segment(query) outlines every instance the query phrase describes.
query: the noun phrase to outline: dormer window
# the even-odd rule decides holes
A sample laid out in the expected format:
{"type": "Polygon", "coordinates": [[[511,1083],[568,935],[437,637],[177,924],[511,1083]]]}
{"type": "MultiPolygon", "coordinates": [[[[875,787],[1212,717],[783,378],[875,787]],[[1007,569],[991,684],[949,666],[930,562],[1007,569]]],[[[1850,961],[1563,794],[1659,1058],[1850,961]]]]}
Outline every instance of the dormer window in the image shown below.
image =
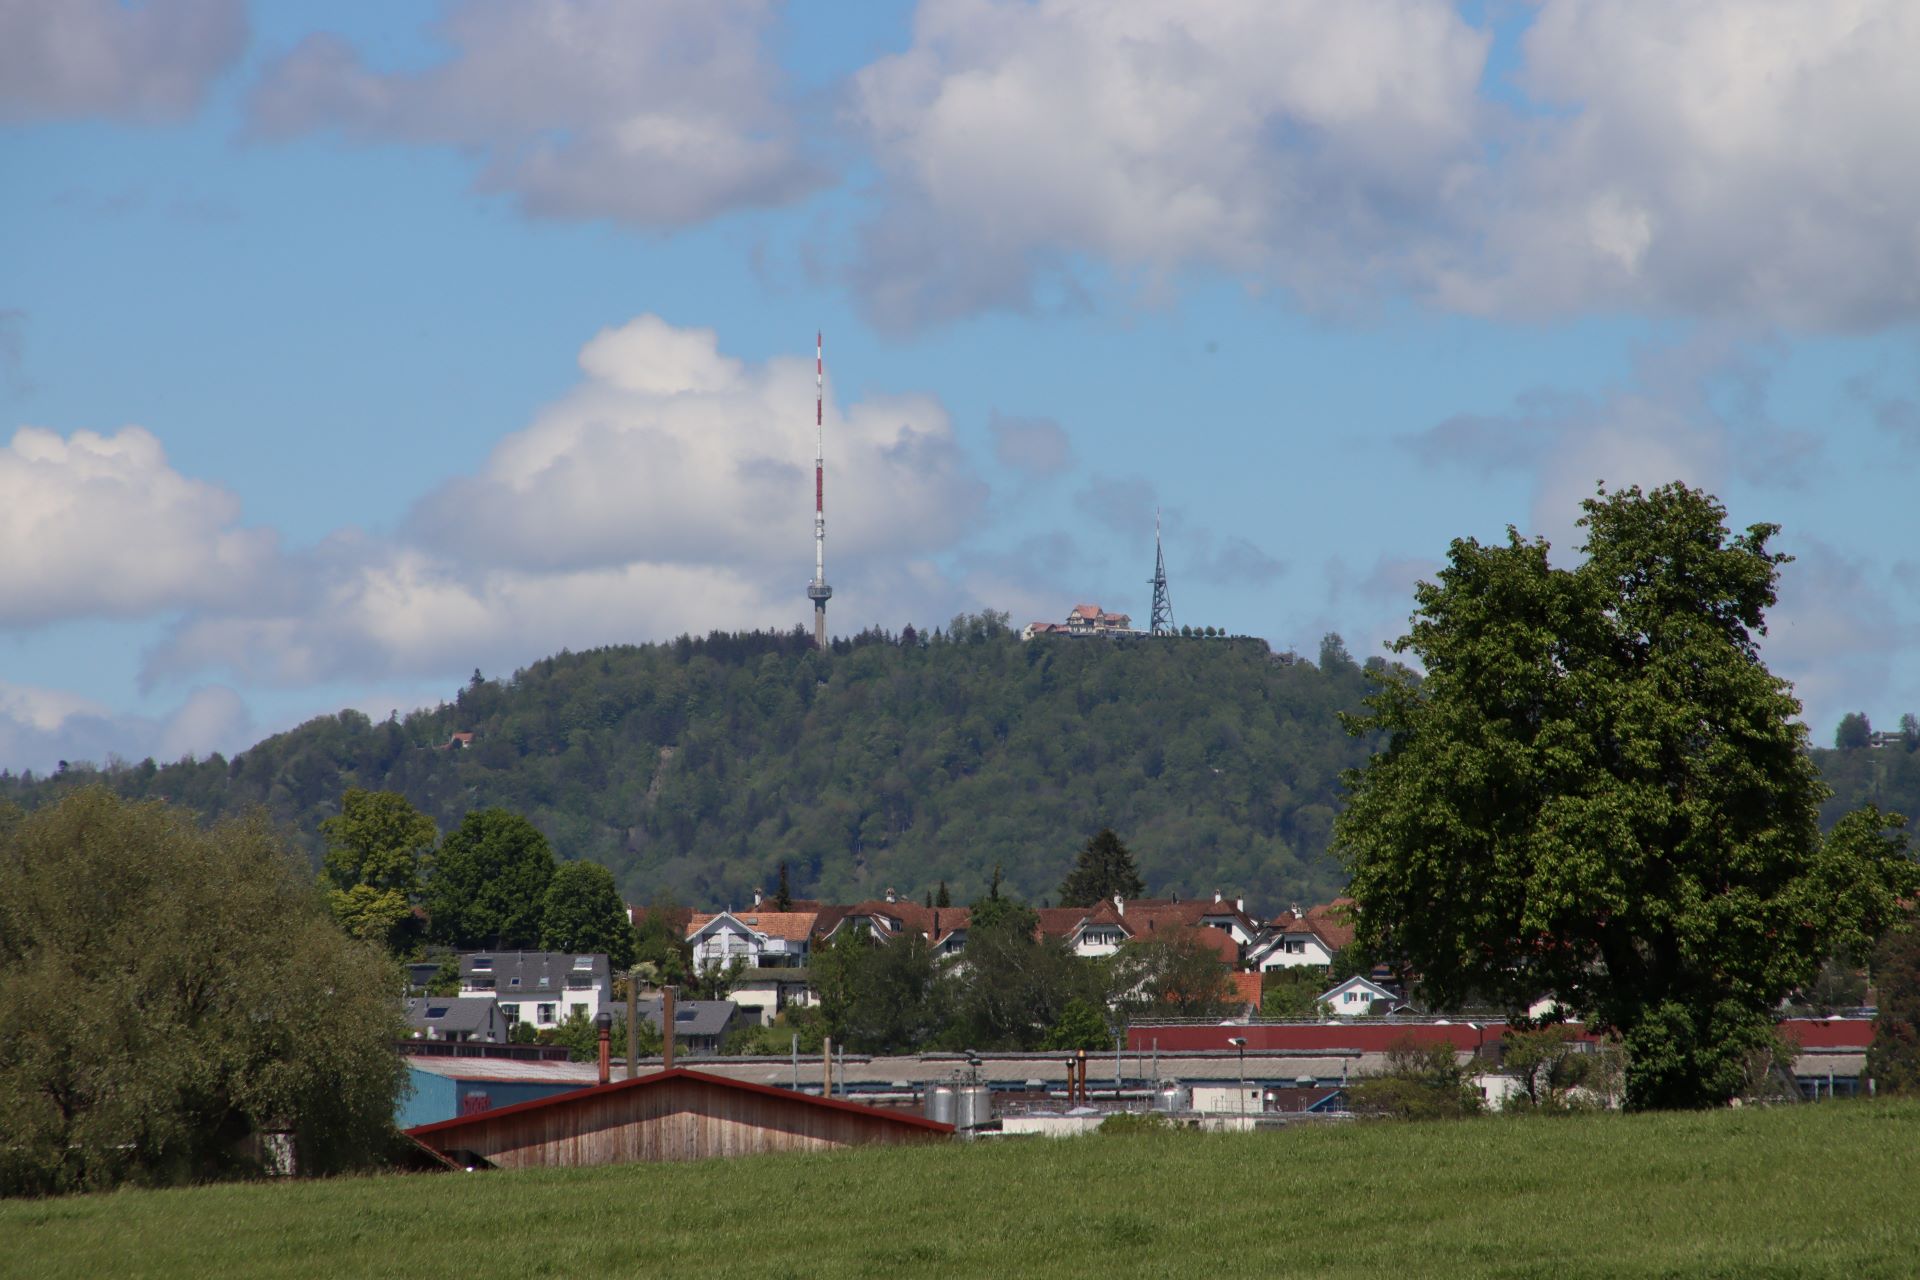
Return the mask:
{"type": "Polygon", "coordinates": [[[550,984],[550,979],[546,976],[541,976],[538,984],[540,988],[547,988],[550,984]]]}
{"type": "Polygon", "coordinates": [[[472,969],[479,971],[490,971],[493,966],[493,961],[491,957],[487,956],[476,956],[472,962],[472,969]]]}
{"type": "Polygon", "coordinates": [[[593,967],[592,956],[577,956],[573,967],[577,970],[589,970],[593,967]]]}

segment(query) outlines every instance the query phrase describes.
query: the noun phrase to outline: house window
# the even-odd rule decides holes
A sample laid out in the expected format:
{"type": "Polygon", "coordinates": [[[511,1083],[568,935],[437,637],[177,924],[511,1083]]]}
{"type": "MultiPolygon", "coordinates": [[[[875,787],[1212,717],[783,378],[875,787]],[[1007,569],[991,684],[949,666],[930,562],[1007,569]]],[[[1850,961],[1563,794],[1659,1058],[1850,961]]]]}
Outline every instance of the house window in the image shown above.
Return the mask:
{"type": "Polygon", "coordinates": [[[517,987],[521,985],[521,979],[517,976],[510,979],[510,987],[517,987]]]}
{"type": "Polygon", "coordinates": [[[476,956],[472,962],[472,969],[480,971],[490,971],[494,965],[491,957],[483,956],[476,956]]]}
{"type": "Polygon", "coordinates": [[[591,956],[577,956],[575,959],[574,968],[578,970],[589,970],[593,967],[591,956]]]}
{"type": "Polygon", "coordinates": [[[584,1003],[572,1003],[569,1007],[571,1016],[577,1015],[586,1016],[589,1007],[584,1003]]]}
{"type": "Polygon", "coordinates": [[[551,1003],[542,1003],[537,1006],[537,1022],[544,1025],[551,1024],[555,1021],[555,1014],[556,1006],[551,1003]]]}
{"type": "Polygon", "coordinates": [[[518,1005],[500,1005],[499,1010],[506,1027],[510,1028],[517,1022],[519,1015],[518,1005]]]}

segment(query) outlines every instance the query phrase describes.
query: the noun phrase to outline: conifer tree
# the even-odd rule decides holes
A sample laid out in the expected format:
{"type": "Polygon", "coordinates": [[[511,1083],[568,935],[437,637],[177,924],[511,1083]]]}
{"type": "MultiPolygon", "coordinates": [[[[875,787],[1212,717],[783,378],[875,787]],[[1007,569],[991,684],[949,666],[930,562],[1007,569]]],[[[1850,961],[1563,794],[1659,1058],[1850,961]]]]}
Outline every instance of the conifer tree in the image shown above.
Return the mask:
{"type": "Polygon", "coordinates": [[[1089,839],[1079,854],[1073,871],[1061,885],[1059,895],[1062,906],[1090,906],[1118,895],[1124,899],[1143,895],[1145,887],[1131,853],[1110,828],[1103,828],[1089,839]]]}
{"type": "Polygon", "coordinates": [[[946,882],[943,878],[939,883],[933,901],[933,906],[946,909],[952,905],[950,893],[946,882]]]}
{"type": "Polygon", "coordinates": [[[783,860],[779,865],[777,886],[774,898],[775,906],[779,912],[791,912],[793,903],[789,881],[788,864],[783,860]]]}

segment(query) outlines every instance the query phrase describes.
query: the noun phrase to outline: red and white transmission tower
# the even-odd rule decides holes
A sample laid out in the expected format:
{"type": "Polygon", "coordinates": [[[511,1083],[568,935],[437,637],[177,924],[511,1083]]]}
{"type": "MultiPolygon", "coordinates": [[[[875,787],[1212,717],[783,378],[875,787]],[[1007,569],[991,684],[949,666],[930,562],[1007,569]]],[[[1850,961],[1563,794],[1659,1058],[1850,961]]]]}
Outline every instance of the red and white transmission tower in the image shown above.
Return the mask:
{"type": "Polygon", "coordinates": [[[825,531],[824,508],[823,413],[823,344],[821,335],[816,333],[816,506],[814,524],[814,534],[816,566],[814,576],[807,588],[807,595],[814,603],[814,635],[816,648],[827,648],[826,603],[833,593],[824,576],[824,545],[825,531]]]}

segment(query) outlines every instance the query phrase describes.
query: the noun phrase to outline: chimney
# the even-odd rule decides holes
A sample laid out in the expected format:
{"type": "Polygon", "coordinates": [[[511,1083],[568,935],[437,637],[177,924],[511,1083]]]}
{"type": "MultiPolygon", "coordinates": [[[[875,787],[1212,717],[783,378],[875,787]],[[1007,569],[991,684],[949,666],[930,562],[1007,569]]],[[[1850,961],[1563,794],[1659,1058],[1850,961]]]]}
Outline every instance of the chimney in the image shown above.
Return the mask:
{"type": "Polygon", "coordinates": [[[891,904],[897,901],[896,891],[891,887],[888,887],[885,891],[885,901],[891,904]]]}
{"type": "Polygon", "coordinates": [[[1243,914],[1245,911],[1244,898],[1235,898],[1235,910],[1243,914]]]}
{"type": "Polygon", "coordinates": [[[612,1014],[604,1010],[596,1015],[595,1021],[598,1031],[598,1084],[603,1085],[609,1084],[611,1078],[610,1063],[610,1029],[612,1021],[612,1014]]]}
{"type": "Polygon", "coordinates": [[[758,909],[761,905],[763,898],[762,891],[757,887],[753,893],[753,908],[758,909]]]}
{"type": "Polygon", "coordinates": [[[1125,908],[1124,900],[1121,894],[1115,893],[1112,900],[1118,914],[1124,916],[1125,908]]]}
{"type": "Polygon", "coordinates": [[[674,1069],[676,1017],[676,995],[675,988],[669,985],[662,988],[661,1016],[662,1020],[662,1070],[670,1070],[674,1069]]]}
{"type": "Polygon", "coordinates": [[[1216,890],[1213,897],[1213,902],[1216,906],[1221,903],[1223,899],[1221,892],[1216,890]]]}
{"type": "Polygon", "coordinates": [[[1290,910],[1294,918],[1298,920],[1303,918],[1303,914],[1296,901],[1291,905],[1290,910]]]}

